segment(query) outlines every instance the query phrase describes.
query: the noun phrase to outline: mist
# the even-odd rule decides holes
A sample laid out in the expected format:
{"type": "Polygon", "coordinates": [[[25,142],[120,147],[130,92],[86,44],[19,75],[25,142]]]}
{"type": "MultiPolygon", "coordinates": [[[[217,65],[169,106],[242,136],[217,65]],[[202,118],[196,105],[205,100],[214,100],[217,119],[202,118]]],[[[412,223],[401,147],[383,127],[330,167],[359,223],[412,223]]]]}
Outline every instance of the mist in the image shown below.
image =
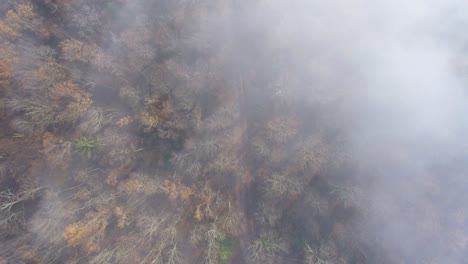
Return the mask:
{"type": "Polygon", "coordinates": [[[370,184],[365,184],[365,194],[370,202],[370,210],[356,222],[356,227],[370,243],[386,254],[402,256],[393,258],[394,263],[462,263],[466,258],[467,234],[466,217],[455,221],[453,215],[467,210],[466,195],[468,188],[466,174],[467,125],[466,80],[460,72],[460,56],[466,49],[466,16],[468,5],[461,1],[264,1],[257,10],[263,25],[271,35],[264,45],[282,49],[294,58],[292,64],[303,72],[297,71],[301,78],[310,80],[311,85],[298,89],[299,96],[313,102],[318,95],[339,96],[339,107],[329,108],[342,124],[342,130],[346,139],[346,150],[359,164],[361,172],[370,184]],[[317,65],[321,71],[309,72],[310,68],[317,65]]]}

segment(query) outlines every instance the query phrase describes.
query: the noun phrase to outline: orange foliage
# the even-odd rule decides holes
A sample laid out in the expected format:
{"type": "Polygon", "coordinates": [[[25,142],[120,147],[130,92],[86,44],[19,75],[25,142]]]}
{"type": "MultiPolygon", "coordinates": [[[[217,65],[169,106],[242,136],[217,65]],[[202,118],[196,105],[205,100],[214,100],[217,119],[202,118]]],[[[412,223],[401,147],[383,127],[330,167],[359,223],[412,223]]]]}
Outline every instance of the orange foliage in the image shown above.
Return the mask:
{"type": "Polygon", "coordinates": [[[135,179],[137,180],[131,180],[127,181],[124,185],[124,191],[128,193],[143,193],[144,191],[144,184],[141,180],[135,179]]]}
{"type": "Polygon", "coordinates": [[[133,122],[133,120],[130,116],[126,116],[121,118],[115,123],[120,127],[123,127],[128,125],[133,122]]]}
{"type": "Polygon", "coordinates": [[[80,91],[82,92],[76,92],[71,95],[73,99],[73,101],[66,107],[74,113],[82,113],[86,111],[92,105],[93,101],[91,98],[91,94],[86,92],[80,91]]]}
{"type": "Polygon", "coordinates": [[[196,211],[195,212],[194,217],[197,221],[201,221],[203,218],[203,214],[201,210],[201,208],[202,204],[198,204],[196,207],[196,211]]]}
{"type": "Polygon", "coordinates": [[[67,242],[69,247],[75,247],[84,246],[87,252],[93,252],[97,251],[97,245],[94,240],[86,241],[86,238],[91,236],[94,232],[96,228],[96,225],[87,226],[81,223],[77,223],[66,226],[64,234],[64,237],[67,242]]]}
{"type": "Polygon", "coordinates": [[[53,99],[58,100],[59,100],[70,95],[72,92],[79,91],[81,88],[76,84],[70,81],[65,81],[67,82],[64,82],[54,85],[51,91],[51,95],[53,99]]]}
{"type": "Polygon", "coordinates": [[[176,183],[166,179],[160,187],[163,193],[167,195],[170,200],[175,200],[179,198],[184,202],[191,201],[195,209],[194,218],[200,221],[205,218],[209,217],[213,217],[213,213],[212,207],[215,200],[216,194],[207,186],[200,192],[195,192],[194,188],[188,187],[180,183],[176,183]]]}
{"type": "Polygon", "coordinates": [[[31,20],[36,17],[36,15],[33,10],[33,6],[25,4],[21,4],[17,6],[16,6],[15,10],[8,10],[7,14],[6,15],[6,21],[12,28],[17,29],[26,28],[29,26],[31,20]]]}
{"type": "MultiPolygon", "coordinates": [[[[15,60],[16,55],[15,51],[15,47],[11,44],[7,42],[0,42],[0,58],[3,58],[1,59],[6,61],[5,62],[11,65],[15,60]]],[[[1,21],[0,23],[1,25],[1,21]]]]}
{"type": "Polygon", "coordinates": [[[158,117],[147,111],[142,113],[141,114],[141,120],[144,125],[150,128],[154,128],[158,126],[159,122],[160,122],[158,117]]]}
{"type": "Polygon", "coordinates": [[[90,107],[93,102],[91,98],[91,94],[85,91],[78,85],[70,81],[67,81],[54,85],[51,91],[51,96],[52,94],[53,99],[58,100],[65,98],[72,98],[71,102],[67,105],[67,109],[74,113],[82,113],[86,111],[90,107]]]}
{"type": "Polygon", "coordinates": [[[65,60],[72,61],[77,61],[90,64],[94,61],[98,52],[98,48],[96,44],[88,44],[74,39],[70,39],[64,41],[59,44],[62,49],[62,55],[65,60]]]}
{"type": "Polygon", "coordinates": [[[12,73],[10,64],[7,60],[3,59],[0,59],[0,88],[2,88],[4,89],[8,87],[10,83],[10,78],[12,77],[12,73]]]}
{"type": "Polygon", "coordinates": [[[175,183],[169,180],[165,180],[161,186],[161,190],[168,196],[170,200],[175,200],[180,197],[183,201],[187,201],[194,193],[193,189],[191,188],[178,183],[175,183]]]}
{"type": "Polygon", "coordinates": [[[12,28],[5,23],[1,21],[0,22],[0,35],[2,35],[10,38],[14,38],[18,36],[18,33],[12,28]]]}
{"type": "MultiPolygon", "coordinates": [[[[16,250],[16,254],[23,260],[28,262],[29,263],[43,263],[37,255],[33,248],[31,248],[31,246],[24,245],[19,247],[16,250]]],[[[2,263],[1,260],[0,263],[2,263]]]]}
{"type": "Polygon", "coordinates": [[[66,79],[66,72],[63,67],[54,61],[49,61],[49,62],[42,64],[35,70],[35,74],[37,78],[47,83],[48,84],[54,84],[59,81],[62,81],[66,79]]]}
{"type": "Polygon", "coordinates": [[[72,224],[66,226],[63,235],[64,239],[66,240],[69,247],[80,247],[88,253],[96,252],[99,248],[98,240],[104,238],[106,228],[108,224],[109,211],[105,210],[100,210],[87,213],[85,217],[85,221],[82,221],[72,224]]]}
{"type": "Polygon", "coordinates": [[[114,214],[116,217],[118,221],[117,227],[118,226],[120,228],[124,228],[127,224],[128,222],[127,215],[121,207],[116,207],[114,210],[114,214]]]}
{"type": "Polygon", "coordinates": [[[28,30],[37,33],[43,37],[48,37],[49,34],[46,28],[41,25],[39,16],[34,12],[32,5],[28,4],[19,4],[13,9],[7,11],[4,21],[0,22],[0,34],[13,38],[18,36],[20,31],[28,30]]]}
{"type": "Polygon", "coordinates": [[[109,174],[106,179],[106,183],[112,186],[116,186],[118,184],[119,180],[119,178],[129,173],[130,168],[129,164],[125,163],[112,170],[109,174]]]}

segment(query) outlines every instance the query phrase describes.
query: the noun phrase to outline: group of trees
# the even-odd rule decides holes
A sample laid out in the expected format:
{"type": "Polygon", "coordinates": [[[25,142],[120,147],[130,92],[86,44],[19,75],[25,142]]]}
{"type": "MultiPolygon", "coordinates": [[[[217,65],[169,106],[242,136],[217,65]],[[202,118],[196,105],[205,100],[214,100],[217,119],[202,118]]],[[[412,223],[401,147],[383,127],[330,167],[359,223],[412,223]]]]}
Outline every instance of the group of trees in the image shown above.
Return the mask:
{"type": "Polygon", "coordinates": [[[288,70],[288,62],[278,57],[283,47],[264,50],[258,37],[249,37],[248,28],[228,30],[226,21],[240,19],[249,1],[101,0],[97,1],[19,0],[1,2],[0,8],[0,263],[207,263],[378,263],[393,263],[388,256],[375,254],[369,241],[359,234],[355,220],[365,214],[369,203],[363,189],[355,181],[354,161],[347,155],[337,122],[326,114],[340,100],[334,91],[324,100],[303,101],[301,87],[312,84],[288,70]],[[253,44],[245,48],[246,37],[253,44]]]}

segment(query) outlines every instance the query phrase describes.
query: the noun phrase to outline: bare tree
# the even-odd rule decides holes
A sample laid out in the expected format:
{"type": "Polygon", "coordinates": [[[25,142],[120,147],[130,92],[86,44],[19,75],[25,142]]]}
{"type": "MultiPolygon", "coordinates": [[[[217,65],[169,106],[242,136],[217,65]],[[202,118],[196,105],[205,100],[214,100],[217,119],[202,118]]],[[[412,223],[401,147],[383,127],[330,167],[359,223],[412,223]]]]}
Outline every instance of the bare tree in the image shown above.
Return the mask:
{"type": "Polygon", "coordinates": [[[337,258],[337,249],[335,245],[331,242],[326,242],[315,248],[310,247],[308,244],[305,244],[305,262],[308,264],[329,264],[342,263],[344,262],[340,262],[337,258]]]}
{"type": "Polygon", "coordinates": [[[278,143],[284,143],[293,138],[297,133],[297,122],[289,117],[278,117],[268,122],[266,129],[266,136],[272,141],[278,143]]]}
{"type": "Polygon", "coordinates": [[[228,204],[227,209],[225,214],[221,219],[222,226],[225,231],[230,234],[235,236],[239,234],[240,228],[240,224],[241,214],[238,208],[231,205],[231,202],[228,202],[228,204]]]}
{"type": "Polygon", "coordinates": [[[18,119],[12,123],[15,127],[19,129],[24,129],[20,132],[29,132],[32,125],[40,131],[44,130],[48,126],[52,124],[56,124],[64,121],[56,118],[59,110],[57,106],[55,106],[42,98],[23,98],[15,97],[7,101],[7,108],[14,112],[22,115],[22,119],[18,119]]]}
{"type": "Polygon", "coordinates": [[[212,223],[211,223],[208,229],[205,234],[206,246],[205,253],[204,264],[214,264],[218,263],[219,259],[219,252],[220,248],[219,241],[224,238],[225,234],[220,230],[216,222],[216,221],[212,223]]]}
{"type": "Polygon", "coordinates": [[[275,233],[270,232],[268,233],[261,234],[258,238],[251,242],[249,249],[249,256],[250,260],[254,263],[275,263],[280,255],[288,251],[287,245],[283,238],[275,233]]]}
{"type": "Polygon", "coordinates": [[[280,196],[293,197],[299,195],[304,189],[304,184],[302,180],[298,176],[281,173],[275,173],[266,179],[266,186],[264,187],[264,191],[266,195],[280,196]]]}
{"type": "Polygon", "coordinates": [[[113,116],[112,111],[106,110],[99,108],[89,108],[84,115],[79,125],[79,128],[88,134],[94,134],[98,132],[105,126],[113,122],[113,116]]]}
{"type": "Polygon", "coordinates": [[[255,219],[261,224],[271,226],[275,226],[278,221],[281,217],[281,212],[277,206],[268,202],[266,203],[263,202],[258,205],[258,207],[255,211],[255,219]]]}
{"type": "Polygon", "coordinates": [[[0,229],[3,235],[12,231],[17,231],[25,225],[23,202],[34,199],[39,192],[39,191],[43,189],[30,180],[25,180],[20,186],[16,193],[9,189],[5,191],[0,192],[0,229]]]}
{"type": "Polygon", "coordinates": [[[114,263],[113,260],[113,259],[116,254],[117,249],[116,248],[108,249],[106,248],[98,253],[98,254],[92,257],[89,262],[91,264],[107,264],[114,263]]]}

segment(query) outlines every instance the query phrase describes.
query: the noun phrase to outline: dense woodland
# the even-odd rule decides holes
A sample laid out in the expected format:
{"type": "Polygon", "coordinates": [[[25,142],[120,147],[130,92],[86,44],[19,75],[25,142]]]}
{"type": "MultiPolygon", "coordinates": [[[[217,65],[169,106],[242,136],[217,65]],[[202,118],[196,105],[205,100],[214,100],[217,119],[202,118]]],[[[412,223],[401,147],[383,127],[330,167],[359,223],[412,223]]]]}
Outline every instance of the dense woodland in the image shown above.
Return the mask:
{"type": "Polygon", "coordinates": [[[455,263],[468,253],[466,203],[444,199],[445,190],[464,194],[463,178],[447,183],[440,180],[447,165],[456,170],[461,156],[439,158],[429,182],[421,182],[427,202],[423,208],[413,208],[404,202],[393,204],[391,208],[376,206],[370,195],[375,176],[387,167],[408,162],[398,145],[379,156],[379,167],[351,154],[345,131],[349,126],[347,98],[354,92],[335,76],[352,76],[355,69],[337,54],[300,54],[302,44],[294,40],[268,45],[269,41],[286,38],[277,34],[252,7],[264,1],[201,0],[2,0],[0,7],[0,263],[122,263],[207,263],[271,264],[278,263],[333,264],[348,263],[455,263]],[[436,250],[420,243],[416,249],[406,240],[390,246],[370,230],[379,230],[382,218],[404,217],[416,227],[410,233],[415,237],[438,241],[436,250]],[[307,58],[307,63],[295,64],[296,57],[307,58]],[[449,205],[450,213],[437,211],[449,205]]]}

